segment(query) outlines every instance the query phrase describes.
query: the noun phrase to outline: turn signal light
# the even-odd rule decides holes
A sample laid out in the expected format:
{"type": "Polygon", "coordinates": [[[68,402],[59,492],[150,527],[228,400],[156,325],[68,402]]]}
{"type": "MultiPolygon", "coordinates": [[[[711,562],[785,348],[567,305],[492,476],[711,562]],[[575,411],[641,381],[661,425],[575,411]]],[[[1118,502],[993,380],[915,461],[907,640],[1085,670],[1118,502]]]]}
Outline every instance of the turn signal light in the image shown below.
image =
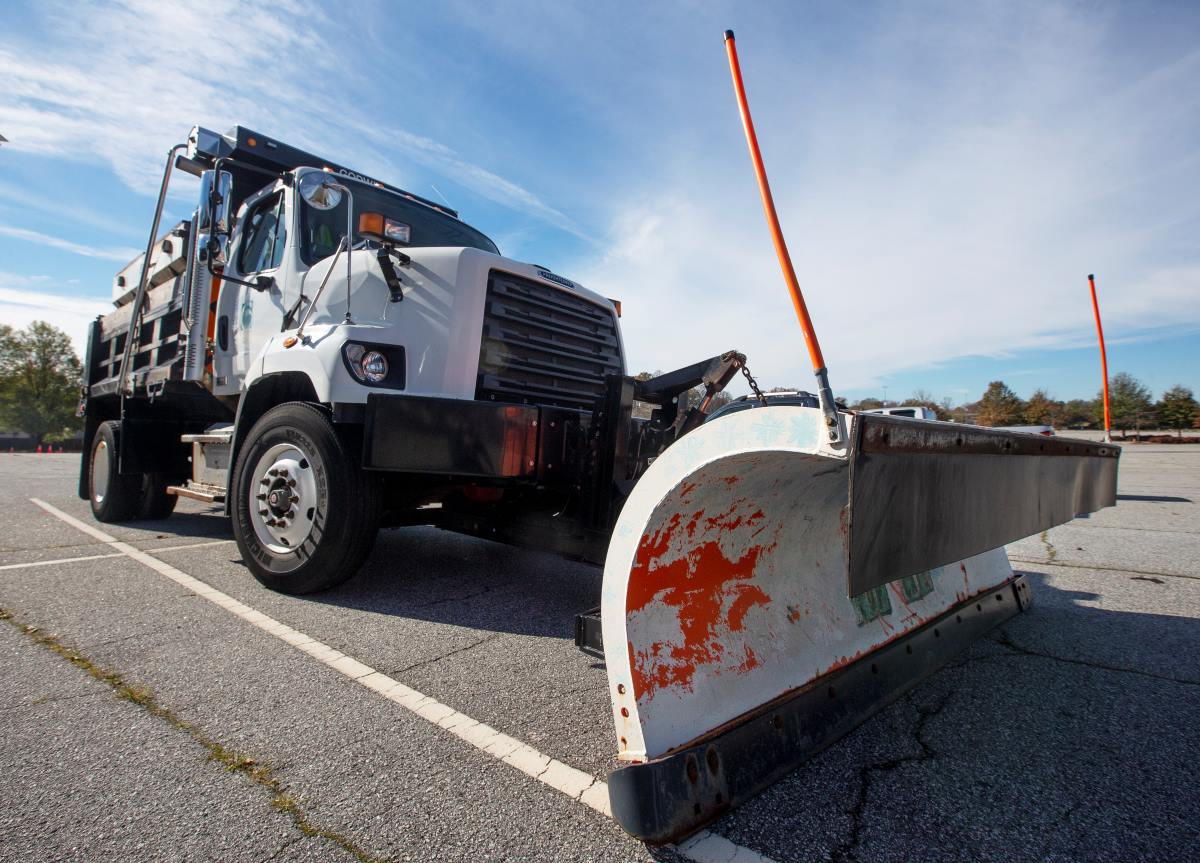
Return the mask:
{"type": "Polygon", "coordinates": [[[382,213],[370,212],[365,212],[359,215],[358,228],[358,233],[364,235],[382,238],[384,230],[385,218],[382,213]]]}
{"type": "Polygon", "coordinates": [[[365,212],[359,215],[358,228],[358,234],[384,242],[408,244],[410,240],[410,226],[406,224],[387,218],[381,213],[373,212],[365,212]]]}

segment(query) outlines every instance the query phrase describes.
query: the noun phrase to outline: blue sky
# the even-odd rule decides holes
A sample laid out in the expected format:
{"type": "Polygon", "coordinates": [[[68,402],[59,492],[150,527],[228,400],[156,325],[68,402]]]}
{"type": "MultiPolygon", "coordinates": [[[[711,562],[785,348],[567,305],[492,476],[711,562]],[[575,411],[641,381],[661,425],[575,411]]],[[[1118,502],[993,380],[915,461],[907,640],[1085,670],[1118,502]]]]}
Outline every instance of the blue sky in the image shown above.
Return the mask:
{"type": "MultiPolygon", "coordinates": [[[[808,385],[806,356],[763,220],[730,86],[721,33],[733,27],[776,202],[838,393],[902,398],[918,388],[959,401],[976,398],[991,379],[1002,378],[1024,396],[1039,386],[1062,398],[1094,395],[1100,380],[1086,274],[1097,273],[1112,371],[1130,371],[1158,392],[1178,382],[1200,391],[1200,7],[1193,3],[760,3],[348,3],[332,8],[311,2],[6,4],[0,44],[0,150],[0,323],[49,318],[81,339],[87,320],[105,308],[113,275],[144,243],[165,152],[197,123],[221,130],[240,123],[452,205],[514,257],[548,266],[622,302],[630,371],[673,368],[735,346],[746,352],[765,385],[808,385]]],[[[182,219],[192,206],[196,181],[183,175],[169,200],[169,217],[182,219]]]]}

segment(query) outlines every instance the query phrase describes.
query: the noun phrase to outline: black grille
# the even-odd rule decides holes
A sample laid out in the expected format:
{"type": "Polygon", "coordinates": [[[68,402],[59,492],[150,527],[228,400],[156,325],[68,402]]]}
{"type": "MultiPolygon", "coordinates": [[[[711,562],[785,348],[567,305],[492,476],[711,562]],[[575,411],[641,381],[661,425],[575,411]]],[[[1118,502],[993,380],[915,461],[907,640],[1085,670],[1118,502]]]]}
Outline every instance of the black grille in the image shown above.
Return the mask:
{"type": "Polygon", "coordinates": [[[621,374],[622,365],[615,317],[611,311],[561,289],[507,273],[493,271],[489,274],[481,344],[476,399],[535,404],[591,410],[602,392],[606,374],[621,374]]]}

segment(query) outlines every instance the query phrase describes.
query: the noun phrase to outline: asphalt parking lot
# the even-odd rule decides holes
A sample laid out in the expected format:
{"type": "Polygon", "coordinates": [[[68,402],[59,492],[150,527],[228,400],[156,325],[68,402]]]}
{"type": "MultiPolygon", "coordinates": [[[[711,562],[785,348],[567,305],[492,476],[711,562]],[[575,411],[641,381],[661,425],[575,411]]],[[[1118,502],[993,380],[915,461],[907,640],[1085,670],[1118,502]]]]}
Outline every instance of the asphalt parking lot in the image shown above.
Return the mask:
{"type": "Polygon", "coordinates": [[[167,521],[99,526],[74,493],[78,456],[0,455],[0,722],[0,860],[823,860],[1200,860],[1200,446],[1140,445],[1124,449],[1118,506],[1010,546],[1014,566],[1032,578],[1036,603],[900,700],[687,846],[654,850],[628,838],[603,812],[601,781],[613,766],[614,743],[602,664],[578,652],[569,638],[572,616],[598,603],[599,571],[553,558],[425,528],[383,532],[365,571],[333,592],[300,599],[267,592],[243,569],[227,523],[214,508],[187,501],[167,521]]]}

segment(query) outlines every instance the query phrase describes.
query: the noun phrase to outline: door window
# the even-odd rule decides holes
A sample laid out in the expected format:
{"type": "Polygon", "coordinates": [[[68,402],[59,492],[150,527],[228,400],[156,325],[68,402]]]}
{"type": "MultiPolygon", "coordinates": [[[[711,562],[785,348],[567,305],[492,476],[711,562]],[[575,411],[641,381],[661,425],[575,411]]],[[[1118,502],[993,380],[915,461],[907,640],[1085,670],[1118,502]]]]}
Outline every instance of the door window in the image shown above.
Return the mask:
{"type": "Polygon", "coordinates": [[[281,262],[286,241],[286,223],[282,191],[259,202],[247,216],[238,263],[239,270],[244,274],[254,273],[277,268],[281,262]]]}

